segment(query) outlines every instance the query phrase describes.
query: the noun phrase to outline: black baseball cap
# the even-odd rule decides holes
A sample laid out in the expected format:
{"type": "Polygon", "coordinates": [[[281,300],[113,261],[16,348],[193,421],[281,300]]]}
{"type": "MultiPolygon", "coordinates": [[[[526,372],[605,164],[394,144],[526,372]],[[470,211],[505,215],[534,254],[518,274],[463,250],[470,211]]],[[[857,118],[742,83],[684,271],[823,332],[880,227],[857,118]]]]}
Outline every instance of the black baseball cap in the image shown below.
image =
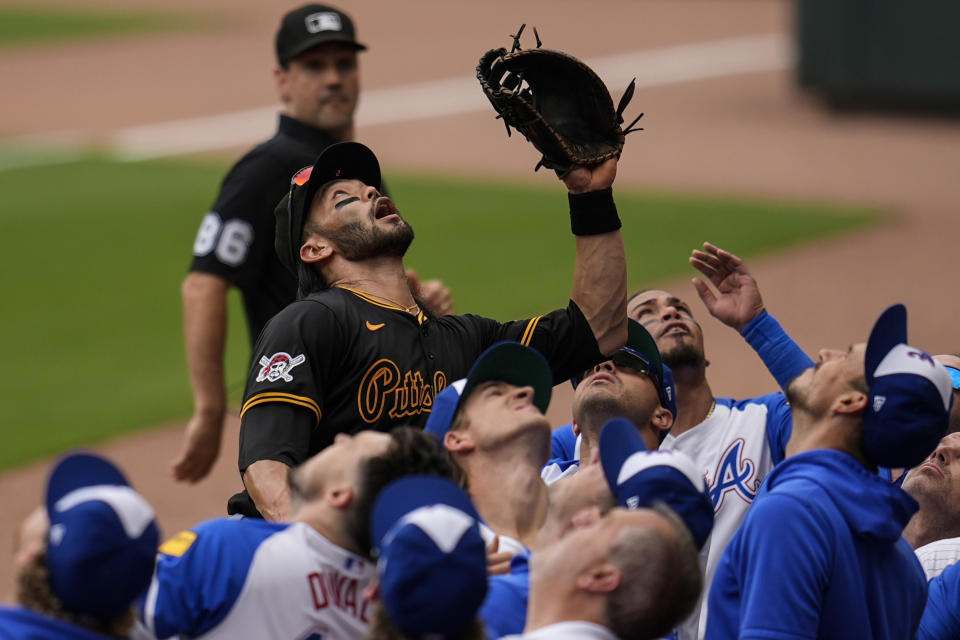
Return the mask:
{"type": "Polygon", "coordinates": [[[293,10],[284,15],[276,36],[276,52],[279,63],[284,66],[297,56],[320,44],[328,42],[340,42],[352,46],[356,51],[366,50],[366,46],[356,42],[354,23],[348,15],[336,8],[330,6],[317,4],[308,4],[293,10]]]}
{"type": "Polygon", "coordinates": [[[356,179],[379,190],[381,186],[381,173],[379,163],[373,151],[359,142],[341,142],[329,146],[318,157],[313,165],[300,170],[292,177],[290,190],[276,207],[275,249],[279,259],[293,274],[297,276],[303,229],[316,193],[324,185],[334,180],[356,179]]]}

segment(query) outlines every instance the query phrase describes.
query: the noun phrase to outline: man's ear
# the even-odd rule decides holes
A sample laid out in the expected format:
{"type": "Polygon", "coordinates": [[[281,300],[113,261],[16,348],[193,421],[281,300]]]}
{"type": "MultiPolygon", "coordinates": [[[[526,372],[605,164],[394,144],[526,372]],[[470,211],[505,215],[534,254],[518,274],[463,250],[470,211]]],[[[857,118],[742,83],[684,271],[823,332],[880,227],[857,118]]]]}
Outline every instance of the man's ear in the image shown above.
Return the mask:
{"type": "Polygon", "coordinates": [[[468,430],[463,429],[455,431],[448,431],[444,436],[444,446],[448,451],[453,452],[466,453],[475,449],[475,444],[472,439],[472,437],[468,430]]]}
{"type": "Polygon", "coordinates": [[[861,391],[853,390],[849,390],[842,393],[834,402],[832,408],[834,414],[849,415],[863,412],[867,408],[868,399],[867,395],[861,391]]]}
{"type": "Polygon", "coordinates": [[[574,422],[573,424],[572,422],[572,430],[575,436],[579,437],[581,434],[580,428],[578,424],[574,422]]]}
{"type": "Polygon", "coordinates": [[[662,406],[658,406],[654,411],[650,421],[651,426],[657,431],[665,431],[671,428],[674,422],[674,417],[670,411],[662,406]]]}
{"type": "Polygon", "coordinates": [[[332,243],[327,239],[322,236],[313,234],[305,240],[303,244],[300,248],[300,257],[303,262],[309,264],[318,263],[327,259],[333,255],[334,251],[332,243]]]}
{"type": "Polygon", "coordinates": [[[274,69],[273,73],[279,99],[282,103],[286,104],[290,102],[291,98],[289,88],[289,72],[278,65],[274,69]]]}
{"type": "Polygon", "coordinates": [[[332,488],[325,496],[326,502],[332,507],[339,509],[345,509],[351,504],[354,497],[354,488],[348,485],[343,485],[332,488]]]}
{"type": "Polygon", "coordinates": [[[576,581],[577,587],[581,590],[596,594],[609,593],[616,589],[619,585],[621,581],[621,571],[614,565],[609,563],[605,563],[590,569],[578,577],[576,581]]]}

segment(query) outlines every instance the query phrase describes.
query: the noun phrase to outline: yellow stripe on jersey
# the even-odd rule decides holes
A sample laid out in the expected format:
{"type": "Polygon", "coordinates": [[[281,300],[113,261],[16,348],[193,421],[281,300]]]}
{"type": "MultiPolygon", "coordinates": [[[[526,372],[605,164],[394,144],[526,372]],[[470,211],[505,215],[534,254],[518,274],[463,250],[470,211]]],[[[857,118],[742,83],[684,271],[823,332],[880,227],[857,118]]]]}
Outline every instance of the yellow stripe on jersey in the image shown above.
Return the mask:
{"type": "Polygon", "coordinates": [[[528,323],[524,333],[520,341],[524,346],[529,346],[532,338],[533,333],[537,325],[542,317],[542,316],[537,316],[531,319],[528,323]]]}
{"type": "Polygon", "coordinates": [[[256,395],[247,400],[242,407],[240,416],[242,420],[244,414],[251,408],[260,404],[272,402],[282,402],[301,406],[310,409],[316,416],[318,424],[322,414],[318,404],[311,398],[280,392],[265,392],[256,395]]]}
{"type": "Polygon", "coordinates": [[[197,534],[191,531],[182,531],[166,541],[159,547],[159,552],[174,557],[181,557],[188,551],[197,538],[197,534]]]}

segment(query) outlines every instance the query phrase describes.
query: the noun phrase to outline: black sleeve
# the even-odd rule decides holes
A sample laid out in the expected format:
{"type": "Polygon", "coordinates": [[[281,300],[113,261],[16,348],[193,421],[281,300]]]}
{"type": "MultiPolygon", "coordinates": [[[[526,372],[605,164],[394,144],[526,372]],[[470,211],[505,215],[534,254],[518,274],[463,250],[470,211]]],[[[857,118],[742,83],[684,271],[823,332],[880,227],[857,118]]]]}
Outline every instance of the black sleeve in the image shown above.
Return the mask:
{"type": "Polygon", "coordinates": [[[239,458],[241,470],[258,459],[301,462],[308,455],[310,435],[323,418],[324,393],[340,359],[340,350],[345,341],[336,318],[328,307],[315,301],[298,301],[285,308],[267,324],[255,345],[241,412],[241,445],[239,458]],[[278,407],[288,408],[296,411],[282,411],[278,407]],[[284,422],[295,414],[289,425],[284,422]]]}
{"type": "Polygon", "coordinates": [[[239,161],[225,177],[213,208],[204,216],[194,242],[191,270],[215,274],[242,288],[259,280],[266,262],[274,251],[274,209],[289,187],[290,176],[269,154],[254,151],[239,161]]]}
{"type": "Polygon", "coordinates": [[[504,340],[514,340],[538,350],[549,362],[554,374],[554,383],[558,384],[594,365],[604,359],[588,322],[577,305],[571,300],[566,308],[524,320],[501,323],[484,318],[481,328],[485,348],[496,342],[504,340]]]}
{"type": "Polygon", "coordinates": [[[274,460],[293,467],[303,462],[309,455],[309,446],[311,434],[316,424],[315,416],[310,410],[290,404],[278,403],[269,403],[256,406],[245,413],[241,425],[239,441],[239,470],[242,474],[250,465],[259,460],[274,460]]]}

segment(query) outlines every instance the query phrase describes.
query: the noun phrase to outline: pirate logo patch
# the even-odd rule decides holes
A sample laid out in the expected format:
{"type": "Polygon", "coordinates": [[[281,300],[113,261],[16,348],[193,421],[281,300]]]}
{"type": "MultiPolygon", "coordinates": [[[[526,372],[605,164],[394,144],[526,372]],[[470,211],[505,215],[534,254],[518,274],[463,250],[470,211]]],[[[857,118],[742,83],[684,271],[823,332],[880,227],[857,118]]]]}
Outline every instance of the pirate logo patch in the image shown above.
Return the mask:
{"type": "Polygon", "coordinates": [[[294,357],[285,352],[278,352],[270,357],[264,356],[260,358],[259,363],[262,367],[256,379],[257,383],[265,381],[274,382],[281,379],[286,382],[290,382],[294,380],[290,372],[292,369],[306,361],[305,355],[301,354],[294,357]]]}

